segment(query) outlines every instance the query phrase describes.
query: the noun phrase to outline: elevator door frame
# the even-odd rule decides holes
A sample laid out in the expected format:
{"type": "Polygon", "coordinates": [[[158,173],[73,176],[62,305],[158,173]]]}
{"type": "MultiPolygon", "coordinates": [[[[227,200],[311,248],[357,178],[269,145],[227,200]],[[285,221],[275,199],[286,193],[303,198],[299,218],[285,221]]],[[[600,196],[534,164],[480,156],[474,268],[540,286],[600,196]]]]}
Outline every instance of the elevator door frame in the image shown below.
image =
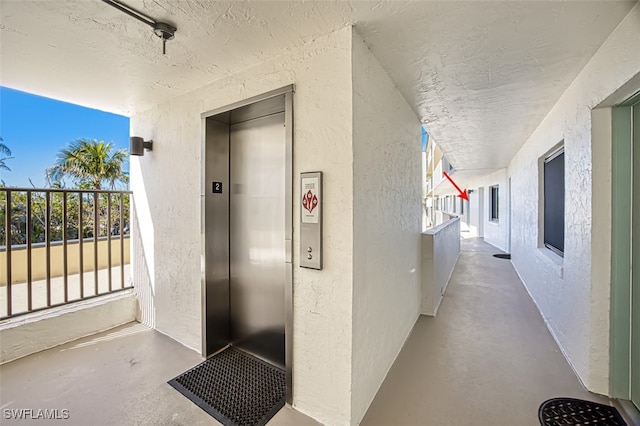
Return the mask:
{"type": "MultiPolygon", "coordinates": [[[[207,196],[212,190],[212,182],[208,179],[207,167],[216,167],[207,156],[207,125],[215,125],[210,118],[222,114],[263,101],[280,96],[284,96],[285,131],[285,294],[285,368],[287,393],[286,398],[287,403],[292,404],[293,320],[293,270],[292,266],[293,238],[293,101],[294,85],[290,85],[223,107],[201,113],[202,124],[201,151],[202,164],[201,177],[201,288],[202,314],[202,343],[201,350],[202,356],[206,358],[225,348],[226,346],[219,347],[213,352],[209,350],[207,339],[207,258],[206,254],[207,240],[206,215],[207,196]]],[[[223,187],[223,192],[231,189],[223,187]]]]}

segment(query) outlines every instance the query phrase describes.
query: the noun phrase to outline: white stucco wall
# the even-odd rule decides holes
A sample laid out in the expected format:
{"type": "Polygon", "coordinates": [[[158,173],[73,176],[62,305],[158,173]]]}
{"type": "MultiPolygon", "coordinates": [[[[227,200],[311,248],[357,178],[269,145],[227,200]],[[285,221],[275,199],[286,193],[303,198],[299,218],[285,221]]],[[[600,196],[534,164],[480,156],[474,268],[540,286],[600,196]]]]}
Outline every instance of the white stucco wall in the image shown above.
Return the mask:
{"type": "Polygon", "coordinates": [[[469,231],[468,236],[472,236],[475,237],[480,236],[480,206],[479,193],[476,187],[473,193],[468,194],[469,202],[469,231]]]}
{"type": "Polygon", "coordinates": [[[509,196],[507,175],[505,168],[496,172],[474,181],[467,189],[476,189],[480,187],[484,187],[484,203],[483,220],[484,240],[503,251],[508,251],[509,210],[509,196]],[[498,185],[499,190],[498,194],[499,198],[498,205],[498,221],[494,221],[490,220],[491,204],[491,186],[498,185]]]}
{"type": "Polygon", "coordinates": [[[420,270],[421,194],[421,130],[418,118],[358,34],[354,31],[352,64],[353,80],[353,296],[352,423],[357,424],[361,420],[418,317],[420,306],[420,270]]]}
{"type": "Polygon", "coordinates": [[[130,290],[35,313],[14,318],[0,327],[0,365],[22,357],[116,327],[120,325],[135,321],[135,317],[137,302],[130,290]]]}
{"type": "Polygon", "coordinates": [[[432,316],[436,315],[451,276],[460,253],[460,218],[453,218],[438,226],[430,229],[422,233],[421,238],[421,314],[432,316]]]}
{"type": "Polygon", "coordinates": [[[609,142],[604,138],[600,140],[597,132],[592,135],[592,119],[591,110],[640,71],[640,5],[636,5],[584,68],[513,159],[507,172],[512,179],[513,200],[512,221],[512,261],[541,312],[549,328],[580,378],[590,390],[599,393],[608,393],[609,298],[610,278],[607,273],[610,260],[610,247],[605,244],[592,252],[593,241],[609,241],[610,235],[606,212],[602,212],[592,194],[598,190],[598,204],[610,200],[610,186],[604,179],[610,178],[610,152],[596,145],[609,142]],[[562,139],[565,147],[565,252],[564,260],[548,256],[545,248],[539,248],[539,172],[538,159],[562,139]]]}
{"type": "Polygon", "coordinates": [[[131,119],[132,134],[154,140],[153,151],[133,160],[131,166],[131,182],[144,250],[135,250],[146,257],[135,259],[134,270],[144,264],[149,276],[148,288],[141,293],[152,296],[157,329],[182,343],[199,351],[201,346],[201,237],[200,233],[201,173],[201,113],[294,83],[294,195],[299,191],[297,177],[301,171],[324,171],[324,269],[320,271],[299,268],[298,203],[294,203],[294,328],[293,406],[325,424],[342,425],[351,423],[351,337],[353,225],[352,144],[351,26],[333,33],[310,40],[305,46],[161,104],[150,110],[136,114],[131,119]]]}
{"type": "MultiPolygon", "coordinates": [[[[611,221],[612,215],[611,205],[612,191],[612,108],[602,108],[592,110],[592,211],[591,266],[591,323],[595,325],[603,322],[609,324],[610,300],[611,263],[602,259],[611,260],[611,252],[612,242],[610,237],[612,225],[611,221]]],[[[590,348],[590,356],[593,361],[589,372],[590,378],[586,380],[594,391],[603,394],[608,394],[609,388],[609,334],[606,335],[607,344],[603,344],[599,339],[591,339],[590,348]]]]}
{"type": "MultiPolygon", "coordinates": [[[[493,173],[480,177],[468,180],[467,181],[466,189],[473,191],[469,195],[470,202],[467,205],[469,211],[464,213],[470,222],[469,231],[474,236],[478,235],[482,227],[484,240],[499,249],[505,251],[509,251],[509,207],[510,199],[507,174],[507,169],[502,169],[493,173]],[[490,221],[491,203],[491,193],[490,186],[498,185],[499,190],[498,194],[499,198],[498,207],[498,221],[490,221]],[[483,199],[481,203],[479,199],[481,195],[483,199]],[[478,190],[483,187],[483,191],[478,190]],[[482,226],[479,225],[482,220],[482,226]]],[[[451,192],[445,195],[457,196],[457,192],[451,192]]],[[[459,199],[455,199],[459,204],[459,199]]]]}

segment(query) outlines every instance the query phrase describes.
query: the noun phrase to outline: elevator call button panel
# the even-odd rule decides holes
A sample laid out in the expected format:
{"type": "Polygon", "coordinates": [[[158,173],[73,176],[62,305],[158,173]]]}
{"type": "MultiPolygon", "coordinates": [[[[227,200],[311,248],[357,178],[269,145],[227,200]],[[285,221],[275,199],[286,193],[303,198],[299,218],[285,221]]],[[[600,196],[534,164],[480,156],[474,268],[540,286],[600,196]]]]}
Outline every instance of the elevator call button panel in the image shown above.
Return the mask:
{"type": "Polygon", "coordinates": [[[299,198],[301,215],[300,216],[300,267],[322,270],[322,172],[308,172],[300,174],[300,194],[299,198]]]}

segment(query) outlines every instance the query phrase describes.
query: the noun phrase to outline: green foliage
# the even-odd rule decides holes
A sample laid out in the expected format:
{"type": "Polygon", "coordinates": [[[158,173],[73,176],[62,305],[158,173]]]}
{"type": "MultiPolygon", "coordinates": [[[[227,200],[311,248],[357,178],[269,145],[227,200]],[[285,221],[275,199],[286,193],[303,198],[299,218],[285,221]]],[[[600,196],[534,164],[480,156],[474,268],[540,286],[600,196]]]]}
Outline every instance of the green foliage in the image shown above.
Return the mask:
{"type": "MultiPolygon", "coordinates": [[[[67,221],[67,240],[78,239],[80,234],[84,238],[92,238],[94,234],[94,208],[97,199],[97,236],[119,235],[121,219],[124,226],[124,234],[128,235],[130,221],[129,217],[130,197],[129,193],[109,193],[105,192],[91,193],[80,193],[72,191],[53,191],[49,195],[50,241],[61,241],[63,237],[63,222],[64,212],[63,192],[67,193],[66,213],[67,221]],[[82,202],[82,225],[80,228],[80,206],[82,202]],[[122,219],[120,207],[122,197],[122,219]],[[109,209],[109,198],[112,202],[109,209]]],[[[30,207],[31,211],[27,216],[28,196],[26,191],[11,191],[11,245],[27,244],[27,217],[29,217],[31,237],[31,243],[46,242],[46,230],[47,202],[45,193],[34,189],[31,193],[30,207]]],[[[0,190],[0,245],[6,245],[6,212],[8,187],[0,190]]]]}
{"type": "MultiPolygon", "coordinates": [[[[56,164],[44,172],[54,191],[49,192],[48,201],[46,192],[36,189],[28,192],[11,190],[0,182],[0,246],[7,244],[7,227],[9,231],[11,245],[26,244],[28,237],[34,243],[63,240],[64,220],[66,216],[66,239],[71,240],[83,238],[104,237],[110,234],[119,236],[122,227],[125,235],[129,232],[130,195],[126,193],[111,193],[100,190],[104,182],[113,189],[118,183],[125,184],[129,181],[123,167],[129,155],[125,149],[114,151],[114,144],[95,140],[79,139],[58,152],[56,164]],[[70,178],[79,189],[92,189],[99,192],[83,193],[71,190],[64,190],[64,178],[70,178]],[[8,206],[12,215],[8,227],[6,220],[8,206]],[[11,193],[11,204],[7,206],[7,195],[11,193]],[[47,239],[47,219],[50,233],[47,239]],[[66,194],[66,209],[64,203],[64,194],[66,194]]],[[[10,158],[11,152],[7,146],[0,142],[0,155],[8,156],[0,159],[0,170],[10,170],[3,161],[10,158]]]]}
{"type": "Polygon", "coordinates": [[[61,183],[65,177],[69,177],[79,189],[101,189],[103,183],[107,183],[112,190],[117,183],[128,184],[128,177],[124,171],[124,164],[127,160],[128,154],[124,148],[114,152],[114,143],[87,139],[80,139],[70,143],[57,154],[56,164],[46,170],[45,175],[48,181],[53,185],[61,183]]]}
{"type": "Polygon", "coordinates": [[[9,160],[13,158],[11,155],[12,155],[11,151],[8,147],[8,146],[3,143],[3,140],[1,136],[0,139],[0,156],[4,156],[0,158],[0,170],[11,171],[11,170],[6,164],[6,160],[9,160]]]}

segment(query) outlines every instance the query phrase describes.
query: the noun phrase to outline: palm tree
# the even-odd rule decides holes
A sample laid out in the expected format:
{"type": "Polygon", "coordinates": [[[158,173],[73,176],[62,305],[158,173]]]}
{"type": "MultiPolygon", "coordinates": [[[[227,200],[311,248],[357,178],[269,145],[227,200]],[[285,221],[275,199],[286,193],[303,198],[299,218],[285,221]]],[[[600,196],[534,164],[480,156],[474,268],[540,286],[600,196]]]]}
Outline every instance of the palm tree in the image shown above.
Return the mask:
{"type": "Polygon", "coordinates": [[[127,159],[128,153],[126,149],[120,149],[114,152],[114,146],[112,142],[108,142],[86,139],[77,139],[58,152],[55,165],[47,169],[45,173],[47,180],[52,183],[61,182],[64,177],[70,177],[78,187],[100,190],[103,182],[107,182],[113,190],[117,182],[128,183],[128,177],[123,168],[124,164],[127,159]]]}
{"type": "Polygon", "coordinates": [[[2,170],[11,171],[11,170],[6,164],[6,160],[12,159],[11,154],[12,154],[10,149],[3,142],[3,140],[1,136],[0,138],[0,155],[2,155],[5,157],[0,158],[0,170],[2,170]]]}
{"type": "MultiPolygon", "coordinates": [[[[0,171],[12,171],[6,164],[6,160],[9,160],[13,158],[11,155],[11,151],[8,146],[3,143],[3,139],[4,138],[0,137],[0,171]]],[[[0,187],[6,186],[4,180],[0,179],[0,187]]]]}

